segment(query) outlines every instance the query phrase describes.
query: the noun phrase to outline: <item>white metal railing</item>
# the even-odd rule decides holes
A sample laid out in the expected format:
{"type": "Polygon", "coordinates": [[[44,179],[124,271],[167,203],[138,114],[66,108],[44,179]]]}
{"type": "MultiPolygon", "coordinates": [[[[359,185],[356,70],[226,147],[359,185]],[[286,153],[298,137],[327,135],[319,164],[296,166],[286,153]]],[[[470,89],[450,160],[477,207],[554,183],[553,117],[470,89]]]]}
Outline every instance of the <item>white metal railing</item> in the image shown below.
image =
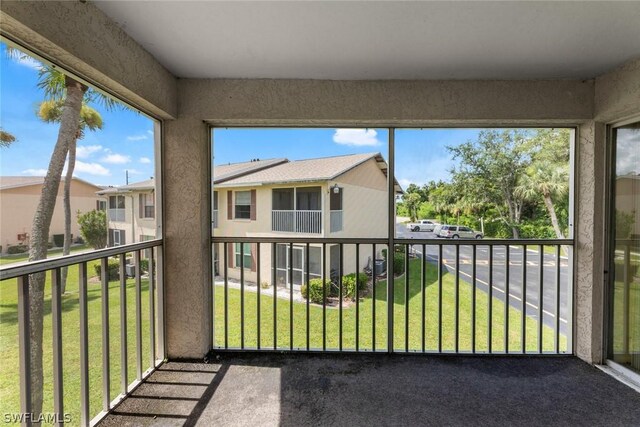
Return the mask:
{"type": "Polygon", "coordinates": [[[125,209],[123,208],[116,208],[114,209],[108,209],[108,217],[109,221],[125,221],[125,209]]]}
{"type": "Polygon", "coordinates": [[[338,232],[343,230],[343,211],[341,210],[334,210],[330,211],[330,231],[331,233],[338,232]]]}
{"type": "Polygon", "coordinates": [[[272,210],[272,231],[318,234],[322,231],[322,210],[272,210]]]}
{"type": "Polygon", "coordinates": [[[212,224],[213,228],[218,228],[219,224],[218,219],[218,210],[213,210],[212,217],[212,224]]]}

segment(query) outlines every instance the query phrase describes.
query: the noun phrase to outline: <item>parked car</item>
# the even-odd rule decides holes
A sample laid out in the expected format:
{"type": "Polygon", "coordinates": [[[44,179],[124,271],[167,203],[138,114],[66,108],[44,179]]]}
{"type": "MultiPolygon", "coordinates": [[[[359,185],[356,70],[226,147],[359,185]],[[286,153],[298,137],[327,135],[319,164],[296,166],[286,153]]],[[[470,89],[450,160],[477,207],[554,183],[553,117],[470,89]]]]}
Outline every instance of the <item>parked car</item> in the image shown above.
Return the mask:
{"type": "Polygon", "coordinates": [[[468,227],[456,225],[442,225],[438,234],[437,233],[437,237],[457,239],[461,238],[476,239],[483,239],[483,234],[468,227]]]}
{"type": "Polygon", "coordinates": [[[433,232],[435,228],[438,224],[432,221],[428,220],[419,220],[418,222],[412,223],[407,224],[407,229],[408,229],[415,232],[420,231],[424,231],[433,232]]]}

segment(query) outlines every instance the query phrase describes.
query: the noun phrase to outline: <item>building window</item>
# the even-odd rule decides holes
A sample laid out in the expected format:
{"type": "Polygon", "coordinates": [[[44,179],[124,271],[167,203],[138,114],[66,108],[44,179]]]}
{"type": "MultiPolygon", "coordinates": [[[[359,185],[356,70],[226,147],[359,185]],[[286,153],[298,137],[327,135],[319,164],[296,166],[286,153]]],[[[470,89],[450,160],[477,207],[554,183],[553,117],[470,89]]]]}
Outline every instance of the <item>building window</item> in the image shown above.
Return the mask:
{"type": "Polygon", "coordinates": [[[239,191],[235,193],[235,219],[251,219],[251,191],[239,191]]]}
{"type": "Polygon", "coordinates": [[[154,193],[141,193],[139,196],[139,214],[140,218],[155,218],[155,210],[154,193]]]}
{"type": "Polygon", "coordinates": [[[110,221],[121,221],[119,222],[125,221],[125,196],[120,195],[116,196],[109,196],[109,205],[108,216],[110,221]]]}
{"type": "Polygon", "coordinates": [[[241,257],[244,257],[244,261],[243,267],[246,269],[252,269],[251,244],[247,243],[235,243],[234,248],[235,262],[235,266],[239,268],[241,265],[241,257]]]}
{"type": "Polygon", "coordinates": [[[126,244],[125,230],[113,229],[109,229],[108,232],[108,238],[109,242],[108,242],[110,247],[124,245],[126,244]]]}
{"type": "Polygon", "coordinates": [[[97,200],[96,205],[96,209],[99,211],[105,211],[107,210],[106,205],[107,202],[104,200],[97,200]]]}

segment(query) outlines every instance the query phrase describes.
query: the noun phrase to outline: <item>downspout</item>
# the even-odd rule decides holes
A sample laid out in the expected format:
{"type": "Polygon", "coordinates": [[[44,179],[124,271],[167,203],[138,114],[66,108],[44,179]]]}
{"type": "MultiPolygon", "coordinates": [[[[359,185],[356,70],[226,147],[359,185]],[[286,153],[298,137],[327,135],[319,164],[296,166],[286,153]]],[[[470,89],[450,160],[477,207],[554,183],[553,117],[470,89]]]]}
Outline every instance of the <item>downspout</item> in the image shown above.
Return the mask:
{"type": "Polygon", "coordinates": [[[134,195],[132,194],[130,195],[131,199],[131,220],[132,218],[131,225],[131,243],[135,243],[136,242],[135,235],[135,218],[134,213],[135,215],[134,202],[134,195]]]}

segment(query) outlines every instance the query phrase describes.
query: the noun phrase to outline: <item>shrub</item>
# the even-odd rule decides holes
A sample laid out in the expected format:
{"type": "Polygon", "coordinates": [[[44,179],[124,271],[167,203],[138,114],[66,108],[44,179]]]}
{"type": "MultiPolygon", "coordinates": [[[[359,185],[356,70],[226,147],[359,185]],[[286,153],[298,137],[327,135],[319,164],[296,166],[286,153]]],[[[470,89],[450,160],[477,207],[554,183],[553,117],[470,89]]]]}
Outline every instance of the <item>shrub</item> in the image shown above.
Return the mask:
{"type": "Polygon", "coordinates": [[[95,249],[100,249],[107,246],[107,239],[108,233],[106,211],[93,210],[83,214],[79,210],[77,213],[77,220],[80,228],[80,232],[84,240],[95,249]]]}
{"type": "Polygon", "coordinates": [[[16,245],[12,246],[9,246],[7,250],[8,255],[9,254],[20,254],[28,252],[28,247],[25,245],[16,245]]]}
{"type": "MultiPolygon", "coordinates": [[[[119,261],[110,259],[108,262],[107,272],[108,270],[108,280],[111,281],[119,279],[119,261]]],[[[102,278],[101,263],[96,263],[94,267],[96,275],[102,278]]]]}
{"type": "MultiPolygon", "coordinates": [[[[404,249],[401,245],[395,246],[393,265],[392,270],[394,275],[399,275],[404,273],[404,266],[405,260],[404,249]]],[[[383,257],[385,260],[388,269],[389,263],[387,257],[387,253],[386,249],[382,250],[383,257]]]]}
{"type": "Polygon", "coordinates": [[[145,271],[148,272],[149,270],[149,260],[147,259],[141,259],[140,262],[140,267],[141,271],[145,271]]]}
{"type": "MultiPolygon", "coordinates": [[[[308,289],[306,283],[302,284],[301,289],[301,294],[304,298],[308,298],[312,302],[320,304],[323,303],[323,283],[322,279],[315,278],[309,281],[309,285],[308,289]]],[[[329,294],[330,285],[328,281],[326,284],[326,296],[330,295],[329,294]]]]}
{"type": "MultiPolygon", "coordinates": [[[[343,298],[347,298],[354,299],[356,294],[356,274],[352,273],[342,277],[343,293],[343,298]]],[[[360,291],[366,288],[368,279],[367,275],[364,273],[358,273],[358,287],[360,291]]]]}
{"type": "Polygon", "coordinates": [[[260,285],[262,289],[267,289],[271,286],[270,285],[268,282],[264,281],[260,283],[260,285]]]}
{"type": "Polygon", "coordinates": [[[53,244],[57,247],[62,247],[64,243],[64,234],[54,234],[53,237],[53,244]]]}

